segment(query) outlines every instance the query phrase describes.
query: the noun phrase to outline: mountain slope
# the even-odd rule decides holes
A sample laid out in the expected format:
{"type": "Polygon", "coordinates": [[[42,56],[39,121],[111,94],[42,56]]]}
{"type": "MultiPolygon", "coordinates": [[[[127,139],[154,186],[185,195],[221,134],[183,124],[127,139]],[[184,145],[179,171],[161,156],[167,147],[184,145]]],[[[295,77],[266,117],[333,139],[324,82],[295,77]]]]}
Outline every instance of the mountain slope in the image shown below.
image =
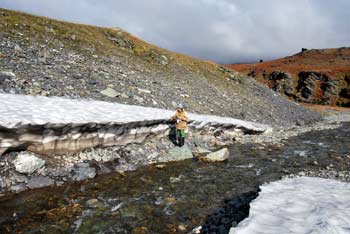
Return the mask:
{"type": "Polygon", "coordinates": [[[271,61],[254,64],[235,64],[226,66],[255,78],[260,82],[268,85],[270,88],[295,100],[309,103],[346,106],[350,106],[350,48],[343,47],[336,49],[322,49],[305,50],[295,55],[271,61]]]}
{"type": "Polygon", "coordinates": [[[172,109],[180,102],[185,103],[189,111],[204,114],[213,114],[238,118],[273,125],[285,125],[310,123],[320,119],[319,115],[276,95],[270,90],[253,80],[222,66],[165,50],[149,44],[119,29],[104,28],[63,22],[7,10],[0,8],[0,88],[3,92],[12,93],[48,96],[61,96],[87,98],[121,103],[172,109]]]}

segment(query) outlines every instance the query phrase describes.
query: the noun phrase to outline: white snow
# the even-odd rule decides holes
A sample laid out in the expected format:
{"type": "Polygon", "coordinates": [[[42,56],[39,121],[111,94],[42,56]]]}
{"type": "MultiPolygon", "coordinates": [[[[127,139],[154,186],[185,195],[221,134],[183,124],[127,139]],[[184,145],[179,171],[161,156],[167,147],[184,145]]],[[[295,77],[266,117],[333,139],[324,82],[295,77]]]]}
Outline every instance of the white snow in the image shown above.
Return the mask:
{"type": "Polygon", "coordinates": [[[327,179],[304,177],[298,178],[290,178],[264,185],[261,187],[262,191],[256,200],[251,203],[250,215],[235,228],[231,229],[230,234],[350,234],[350,184],[327,179]]]}
{"type": "MultiPolygon", "coordinates": [[[[8,94],[0,94],[0,125],[10,127],[20,123],[25,124],[65,123],[89,123],[87,122],[104,123],[110,122],[119,123],[123,123],[148,120],[168,119],[176,112],[161,109],[137,106],[90,100],[81,100],[58,97],[52,97],[32,96],[8,94]]],[[[260,131],[268,130],[272,129],[269,126],[248,122],[231,118],[214,116],[202,115],[193,114],[189,113],[189,118],[196,121],[224,123],[233,124],[260,131]]]]}

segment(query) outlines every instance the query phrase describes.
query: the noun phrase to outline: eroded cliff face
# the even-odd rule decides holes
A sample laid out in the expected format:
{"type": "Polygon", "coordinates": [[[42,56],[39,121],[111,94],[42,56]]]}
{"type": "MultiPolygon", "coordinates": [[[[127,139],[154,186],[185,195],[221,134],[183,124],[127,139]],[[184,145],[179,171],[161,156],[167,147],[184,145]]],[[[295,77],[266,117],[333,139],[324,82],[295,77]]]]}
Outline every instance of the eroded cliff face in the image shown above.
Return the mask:
{"type": "Polygon", "coordinates": [[[238,64],[228,65],[228,67],[246,74],[265,84],[273,90],[296,101],[314,104],[331,105],[336,105],[350,107],[350,101],[349,89],[350,81],[350,48],[345,48],[318,50],[307,50],[292,56],[276,60],[254,64],[238,64]]]}
{"type": "MultiPolygon", "coordinates": [[[[98,147],[123,146],[133,143],[141,144],[150,138],[157,138],[168,137],[173,124],[168,120],[155,120],[153,121],[132,122],[123,124],[108,123],[104,124],[93,123],[77,124],[56,124],[34,125],[21,125],[10,128],[0,126],[0,152],[5,153],[11,151],[27,150],[36,153],[50,156],[53,155],[61,155],[80,152],[86,149],[98,147]]],[[[265,132],[263,129],[246,127],[233,124],[202,122],[192,120],[189,124],[189,131],[194,134],[210,133],[212,131],[236,131],[244,134],[248,133],[253,134],[265,132]]]]}
{"type": "Polygon", "coordinates": [[[209,153],[219,147],[232,144],[239,137],[245,134],[260,134],[267,129],[253,128],[236,124],[214,123],[195,121],[189,122],[189,133],[184,147],[180,148],[174,145],[174,125],[167,120],[155,120],[117,124],[112,123],[100,124],[95,123],[75,124],[16,125],[10,128],[0,126],[0,147],[2,156],[0,156],[0,165],[2,169],[0,173],[0,194],[8,192],[19,192],[30,189],[62,184],[67,181],[80,181],[93,178],[99,174],[134,170],[140,166],[144,165],[174,161],[180,161],[209,153]]]}
{"type": "Polygon", "coordinates": [[[343,80],[339,79],[334,79],[324,74],[318,72],[306,71],[299,72],[297,75],[297,78],[293,79],[291,74],[285,72],[275,71],[267,75],[269,82],[269,86],[275,91],[283,95],[285,95],[297,101],[302,102],[314,104],[331,105],[350,106],[349,91],[349,78],[346,74],[343,80]]]}

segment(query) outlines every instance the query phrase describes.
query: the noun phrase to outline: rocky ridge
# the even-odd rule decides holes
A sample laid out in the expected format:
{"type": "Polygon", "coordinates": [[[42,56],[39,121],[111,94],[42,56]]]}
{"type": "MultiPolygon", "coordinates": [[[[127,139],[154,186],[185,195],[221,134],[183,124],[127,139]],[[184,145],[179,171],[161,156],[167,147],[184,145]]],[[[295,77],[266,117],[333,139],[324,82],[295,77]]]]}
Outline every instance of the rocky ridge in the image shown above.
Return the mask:
{"type": "Polygon", "coordinates": [[[276,92],[288,97],[293,100],[306,103],[328,105],[337,105],[346,107],[350,107],[350,48],[343,47],[335,49],[317,49],[309,50],[303,49],[303,51],[295,55],[271,61],[252,64],[238,64],[226,65],[230,68],[243,73],[254,78],[258,81],[266,85],[276,92]]]}

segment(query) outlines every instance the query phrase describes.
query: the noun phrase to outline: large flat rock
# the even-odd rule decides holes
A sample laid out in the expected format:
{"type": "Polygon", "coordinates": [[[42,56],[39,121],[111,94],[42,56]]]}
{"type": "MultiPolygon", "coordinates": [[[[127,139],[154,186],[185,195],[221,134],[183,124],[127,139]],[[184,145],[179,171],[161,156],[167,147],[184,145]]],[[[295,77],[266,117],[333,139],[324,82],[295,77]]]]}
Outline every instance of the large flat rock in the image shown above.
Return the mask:
{"type": "Polygon", "coordinates": [[[191,149],[186,145],[182,146],[184,147],[175,147],[169,150],[167,154],[163,156],[158,159],[158,162],[167,162],[180,161],[193,158],[193,155],[191,149]]]}

